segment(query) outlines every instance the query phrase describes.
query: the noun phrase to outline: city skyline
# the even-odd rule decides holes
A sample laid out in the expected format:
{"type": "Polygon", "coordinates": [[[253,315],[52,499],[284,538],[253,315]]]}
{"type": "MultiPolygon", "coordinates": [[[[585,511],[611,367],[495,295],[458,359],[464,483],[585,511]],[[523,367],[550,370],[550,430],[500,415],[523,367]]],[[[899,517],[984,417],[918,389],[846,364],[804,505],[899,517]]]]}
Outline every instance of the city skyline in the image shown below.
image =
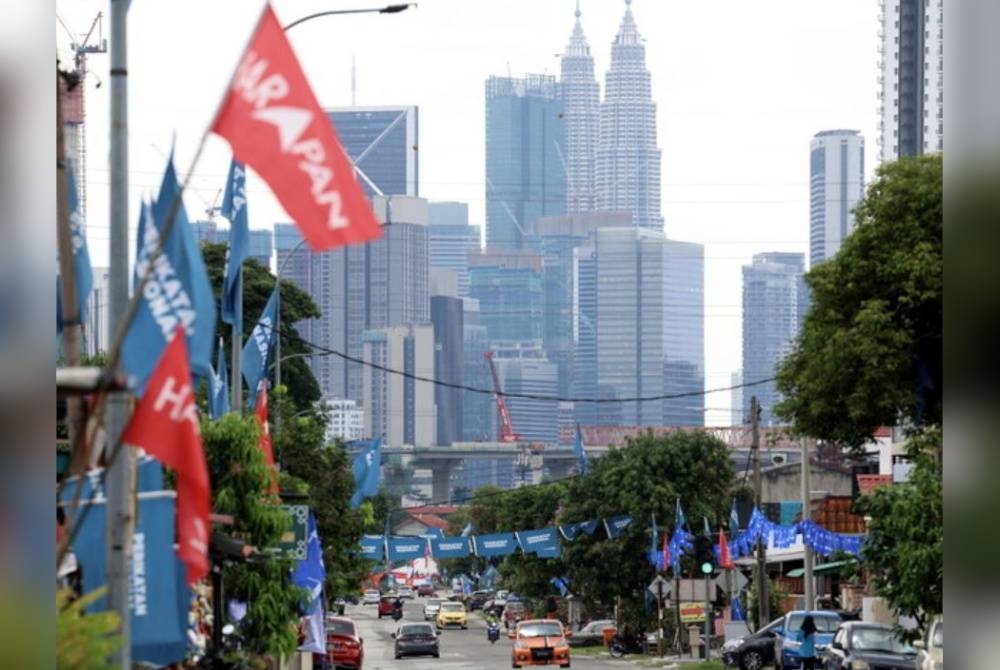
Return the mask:
{"type": "MultiPolygon", "coordinates": [[[[722,12],[708,7],[674,6],[638,0],[631,5],[644,38],[655,97],[663,167],[663,212],[670,237],[706,244],[706,387],[726,387],[741,358],[739,336],[740,268],[754,253],[779,248],[798,252],[807,250],[808,188],[803,172],[802,142],[823,127],[858,127],[868,137],[876,137],[877,22],[868,2],[780,3],[765,17],[757,9],[730,2],[722,12]],[[787,60],[790,51],[803,56],[787,60]],[[713,40],[702,37],[711,28],[713,40]]],[[[573,24],[575,3],[510,2],[501,13],[488,3],[430,1],[398,17],[336,18],[299,27],[290,38],[323,104],[331,108],[350,104],[350,53],[358,53],[358,105],[415,104],[421,108],[421,195],[430,199],[468,202],[472,224],[483,224],[482,81],[503,72],[558,71],[560,62],[552,57],[563,49],[573,24]],[[462,68],[453,69],[456,53],[461,54],[462,68]],[[450,76],[434,78],[430,73],[447,70],[450,76]]],[[[175,25],[184,15],[197,15],[225,30],[194,27],[191,37],[211,38],[218,58],[176,53],[168,73],[151,53],[171,47],[165,35],[142,35],[144,50],[131,52],[132,207],[157,182],[172,135],[176,130],[178,165],[182,174],[257,13],[237,2],[201,6],[182,1],[169,10],[153,5],[135,5],[131,20],[147,25],[175,25]],[[158,82],[176,79],[178,72],[186,77],[185,95],[158,82]]],[[[106,98],[88,89],[89,226],[95,266],[105,264],[107,229],[99,212],[106,209],[106,143],[106,98]]],[[[601,79],[608,70],[611,43],[625,4],[581,2],[583,28],[591,46],[595,72],[601,79]]],[[[194,213],[211,201],[223,180],[229,154],[225,144],[210,138],[186,200],[194,213]]],[[[251,228],[287,220],[254,174],[249,181],[251,228]]],[[[60,7],[71,27],[83,23],[99,4],[60,7]]],[[[294,19],[304,8],[279,0],[274,6],[280,18],[294,19]]],[[[726,410],[728,392],[706,397],[706,406],[726,410]]],[[[93,58],[90,69],[106,79],[107,60],[93,58]]],[[[866,149],[867,171],[878,165],[871,141],[866,149]]],[[[709,422],[724,423],[717,411],[709,422]]]]}

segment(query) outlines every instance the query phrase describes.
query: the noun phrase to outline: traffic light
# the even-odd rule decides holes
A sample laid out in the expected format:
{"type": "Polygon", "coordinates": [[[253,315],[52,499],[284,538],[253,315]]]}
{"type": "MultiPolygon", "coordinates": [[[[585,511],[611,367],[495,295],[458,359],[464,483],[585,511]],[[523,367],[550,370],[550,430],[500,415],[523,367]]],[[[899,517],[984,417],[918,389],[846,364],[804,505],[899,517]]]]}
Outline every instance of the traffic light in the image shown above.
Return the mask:
{"type": "Polygon", "coordinates": [[[712,539],[704,535],[699,535],[694,538],[694,550],[696,563],[702,573],[707,575],[713,573],[715,569],[715,558],[712,539]]]}

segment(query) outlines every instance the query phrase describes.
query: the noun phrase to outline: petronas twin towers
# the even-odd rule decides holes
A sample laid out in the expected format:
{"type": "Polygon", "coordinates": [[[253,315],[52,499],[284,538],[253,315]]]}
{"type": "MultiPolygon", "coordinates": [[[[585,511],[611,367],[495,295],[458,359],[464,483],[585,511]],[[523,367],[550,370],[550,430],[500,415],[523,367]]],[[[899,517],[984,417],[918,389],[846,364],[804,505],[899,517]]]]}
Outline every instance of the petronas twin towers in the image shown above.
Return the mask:
{"type": "Polygon", "coordinates": [[[594,75],[594,62],[580,22],[581,13],[577,5],[575,25],[562,59],[561,80],[565,119],[566,209],[568,213],[602,210],[629,210],[637,227],[663,231],[660,203],[660,151],[657,146],[656,107],[651,96],[650,74],[645,65],[645,48],[631,10],[631,0],[625,0],[625,12],[612,46],[611,63],[606,77],[604,101],[600,100],[599,86],[594,75]]]}

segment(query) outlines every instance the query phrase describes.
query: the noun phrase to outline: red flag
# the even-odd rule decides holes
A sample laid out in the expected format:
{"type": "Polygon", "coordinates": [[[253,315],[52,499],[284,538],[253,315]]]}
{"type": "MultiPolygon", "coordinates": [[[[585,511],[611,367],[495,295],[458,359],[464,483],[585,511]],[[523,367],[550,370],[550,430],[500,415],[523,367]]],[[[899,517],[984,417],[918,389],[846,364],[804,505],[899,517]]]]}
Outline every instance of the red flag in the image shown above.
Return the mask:
{"type": "Polygon", "coordinates": [[[183,327],[177,327],[148,383],[146,390],[122,436],[123,442],[141,448],[177,473],[177,533],[179,544],[178,555],[187,566],[187,582],[192,585],[208,573],[209,516],[211,507],[211,493],[208,472],[200,435],[199,423],[192,385],[187,345],[183,327]]]}
{"type": "Polygon", "coordinates": [[[269,432],[267,401],[266,381],[262,381],[259,385],[255,411],[255,415],[261,428],[261,435],[260,446],[265,456],[265,460],[267,464],[271,469],[272,475],[272,482],[268,489],[269,493],[277,494],[279,490],[271,440],[269,432]]]}
{"type": "Polygon", "coordinates": [[[663,566],[661,570],[666,571],[670,565],[670,561],[669,538],[667,533],[664,533],[662,540],[662,562],[663,566]]]}
{"type": "Polygon", "coordinates": [[[331,121],[321,109],[280,25],[269,4],[265,6],[255,31],[212,126],[212,131],[228,140],[236,158],[258,172],[299,227],[304,238],[317,250],[375,239],[381,235],[381,228],[354,175],[353,167],[342,149],[331,121]]]}
{"type": "Polygon", "coordinates": [[[719,535],[720,557],[719,566],[725,569],[730,569],[734,567],[734,565],[728,546],[724,531],[720,530],[719,535]]]}

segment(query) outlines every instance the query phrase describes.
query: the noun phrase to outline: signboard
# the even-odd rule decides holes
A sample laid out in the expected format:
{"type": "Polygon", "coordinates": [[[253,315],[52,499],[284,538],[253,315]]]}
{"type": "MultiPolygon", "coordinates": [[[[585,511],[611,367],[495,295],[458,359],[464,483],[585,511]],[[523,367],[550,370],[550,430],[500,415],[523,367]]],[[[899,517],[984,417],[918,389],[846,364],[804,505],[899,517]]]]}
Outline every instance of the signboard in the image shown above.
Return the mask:
{"type": "Polygon", "coordinates": [[[692,602],[681,602],[679,606],[681,619],[681,623],[690,623],[703,622],[705,619],[705,608],[704,603],[692,602]]]}
{"type": "Polygon", "coordinates": [[[739,593],[750,583],[740,570],[732,570],[718,576],[715,580],[715,584],[726,593],[730,593],[729,589],[730,579],[735,593],[739,593]]]}
{"type": "Polygon", "coordinates": [[[682,601],[699,601],[703,602],[709,599],[704,579],[680,579],[678,598],[682,601]]]}
{"type": "Polygon", "coordinates": [[[289,514],[290,520],[289,525],[285,530],[276,546],[271,548],[272,552],[287,558],[301,561],[306,559],[308,534],[307,529],[307,522],[309,514],[309,507],[305,505],[282,505],[283,509],[289,514]]]}
{"type": "Polygon", "coordinates": [[[666,579],[658,575],[649,585],[647,588],[654,597],[665,597],[669,596],[672,590],[672,584],[666,579]]]}

